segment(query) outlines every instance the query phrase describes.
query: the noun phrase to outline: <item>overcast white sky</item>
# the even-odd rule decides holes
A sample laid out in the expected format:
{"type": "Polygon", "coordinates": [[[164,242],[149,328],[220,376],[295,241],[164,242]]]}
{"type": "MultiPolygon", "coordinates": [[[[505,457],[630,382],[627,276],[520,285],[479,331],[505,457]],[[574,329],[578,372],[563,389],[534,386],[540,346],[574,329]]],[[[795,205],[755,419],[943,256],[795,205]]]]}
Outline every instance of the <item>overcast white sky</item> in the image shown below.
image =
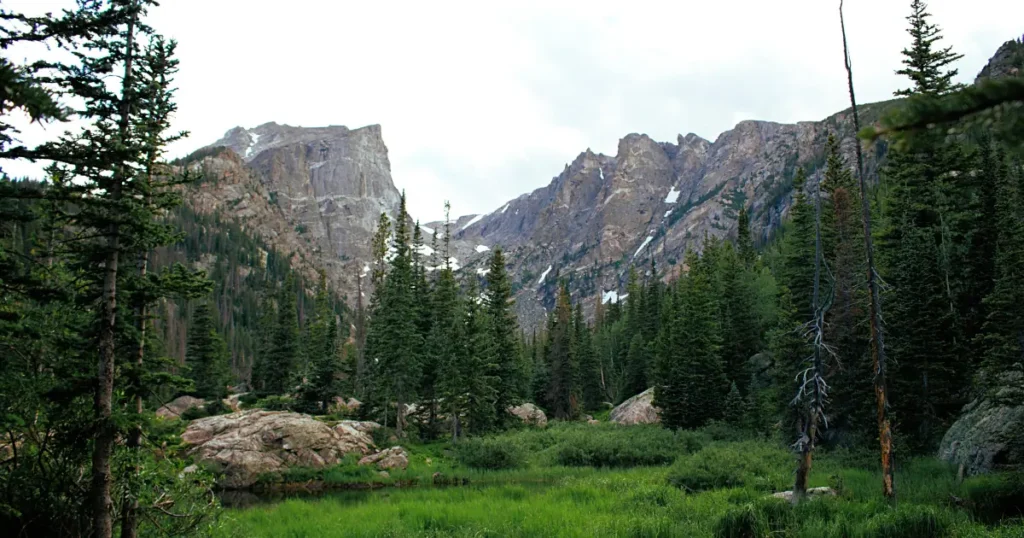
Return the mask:
{"type": "MultiPolygon", "coordinates": [[[[434,2],[354,1],[166,0],[149,15],[152,26],[179,41],[178,112],[175,126],[193,134],[171,150],[177,156],[214,141],[232,126],[252,127],[270,121],[302,126],[382,124],[396,185],[407,190],[411,212],[424,221],[441,217],[443,200],[451,200],[455,215],[493,211],[515,196],[544,185],[585,148],[613,155],[620,137],[638,131],[667,142],[690,131],[711,140],[745,118],[788,122],[820,119],[848,105],[836,0],[602,1],[434,2]]],[[[846,15],[859,99],[864,102],[886,99],[906,83],[893,74],[908,38],[904,30],[909,0],[846,0],[846,15]]],[[[950,44],[965,57],[959,65],[962,80],[971,80],[1001,43],[1024,33],[1024,2],[1009,0],[931,0],[930,9],[950,44]]],[[[3,0],[4,8],[36,11],[55,10],[69,2],[50,0],[3,0]]]]}

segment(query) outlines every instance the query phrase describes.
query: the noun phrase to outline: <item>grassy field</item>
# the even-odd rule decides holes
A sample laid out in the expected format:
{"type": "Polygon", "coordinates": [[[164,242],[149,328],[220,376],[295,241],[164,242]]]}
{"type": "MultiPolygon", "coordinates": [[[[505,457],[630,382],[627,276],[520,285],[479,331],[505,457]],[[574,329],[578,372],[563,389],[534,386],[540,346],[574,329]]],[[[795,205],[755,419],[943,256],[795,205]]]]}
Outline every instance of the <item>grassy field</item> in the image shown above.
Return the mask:
{"type": "MultiPolygon", "coordinates": [[[[840,496],[810,500],[796,507],[767,497],[770,492],[790,489],[794,458],[783,447],[771,442],[729,439],[714,432],[669,432],[656,427],[616,428],[612,426],[557,425],[544,431],[521,431],[472,442],[451,451],[446,445],[412,446],[413,462],[405,478],[420,477],[437,470],[469,480],[469,486],[393,488],[312,498],[299,498],[224,512],[219,536],[226,537],[602,537],[930,537],[990,536],[1024,538],[1024,520],[1018,519],[1024,506],[1024,486],[1009,477],[978,477],[958,484],[954,470],[932,458],[905,462],[897,476],[901,503],[894,509],[881,499],[879,477],[871,454],[836,452],[817,458],[811,486],[833,486],[840,496]]],[[[321,479],[339,481],[368,478],[337,469],[320,473],[321,479]]]]}

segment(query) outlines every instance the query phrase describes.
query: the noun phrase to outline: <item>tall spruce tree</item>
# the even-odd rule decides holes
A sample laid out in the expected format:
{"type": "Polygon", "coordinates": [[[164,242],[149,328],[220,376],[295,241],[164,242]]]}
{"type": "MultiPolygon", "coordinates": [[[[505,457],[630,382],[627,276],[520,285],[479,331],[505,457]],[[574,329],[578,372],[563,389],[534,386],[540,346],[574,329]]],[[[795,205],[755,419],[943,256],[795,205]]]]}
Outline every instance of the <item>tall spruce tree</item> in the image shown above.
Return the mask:
{"type": "Polygon", "coordinates": [[[497,392],[495,403],[495,416],[499,422],[506,422],[510,416],[506,409],[518,403],[523,374],[519,364],[520,351],[517,346],[518,325],[515,310],[511,283],[507,270],[503,249],[496,247],[491,257],[486,278],[487,286],[485,294],[485,303],[487,322],[490,328],[496,368],[494,373],[497,392]]]}
{"type": "Polygon", "coordinates": [[[222,399],[226,395],[229,376],[228,354],[226,344],[217,330],[210,306],[207,301],[202,301],[196,307],[189,332],[186,356],[186,364],[188,368],[188,377],[192,380],[195,394],[199,397],[216,401],[222,399]]]}
{"type": "MultiPolygon", "coordinates": [[[[470,433],[479,434],[495,430],[499,417],[496,403],[499,398],[498,362],[492,326],[475,279],[471,279],[468,287],[465,308],[463,347],[461,360],[462,376],[465,384],[462,388],[466,393],[466,415],[468,423],[465,428],[470,433]]],[[[507,413],[504,408],[501,413],[507,413]]]]}
{"type": "MultiPolygon", "coordinates": [[[[381,403],[386,418],[392,398],[396,405],[396,435],[404,436],[406,405],[415,401],[420,384],[421,366],[422,336],[419,331],[415,295],[414,269],[410,243],[409,218],[403,193],[398,215],[396,219],[393,246],[394,252],[385,275],[375,275],[384,280],[374,292],[373,309],[369,322],[366,358],[373,363],[374,390],[378,391],[377,398],[383,398],[381,403]]],[[[375,254],[380,253],[379,245],[375,243],[375,254]]],[[[382,230],[386,221],[382,220],[382,230]]]]}
{"type": "Polygon", "coordinates": [[[548,365],[547,403],[554,417],[558,419],[574,419],[579,413],[579,399],[577,379],[577,368],[574,362],[573,343],[572,308],[568,288],[562,283],[559,288],[554,311],[551,316],[544,355],[548,365]]]}
{"type": "MultiPolygon", "coordinates": [[[[886,208],[887,221],[879,246],[886,281],[890,284],[888,319],[892,356],[896,364],[891,401],[901,430],[907,434],[911,450],[932,450],[951,418],[965,403],[971,375],[970,362],[962,360],[966,353],[964,347],[971,335],[965,334],[959,306],[963,304],[961,296],[969,286],[966,282],[970,193],[968,183],[960,178],[968,177],[969,166],[957,142],[938,132],[918,138],[913,146],[892,151],[884,170],[884,180],[890,184],[886,208]]],[[[903,51],[905,68],[899,71],[911,80],[912,88],[897,93],[913,97],[941,95],[955,89],[951,81],[956,73],[947,66],[958,57],[950,49],[934,50],[940,37],[938,28],[930,24],[924,3],[914,0],[908,33],[911,37],[911,47],[903,51]]]]}

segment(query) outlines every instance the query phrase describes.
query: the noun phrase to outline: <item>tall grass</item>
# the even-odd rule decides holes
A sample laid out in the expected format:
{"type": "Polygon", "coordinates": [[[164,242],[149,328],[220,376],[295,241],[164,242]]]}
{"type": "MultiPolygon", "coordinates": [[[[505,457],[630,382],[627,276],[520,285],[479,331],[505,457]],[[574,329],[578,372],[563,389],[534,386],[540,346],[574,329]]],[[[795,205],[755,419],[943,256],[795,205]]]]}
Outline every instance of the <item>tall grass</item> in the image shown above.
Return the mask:
{"type": "MultiPolygon", "coordinates": [[[[901,504],[895,509],[882,499],[879,474],[870,455],[840,451],[820,454],[812,471],[812,485],[832,485],[839,496],[810,500],[795,506],[767,497],[770,492],[791,487],[795,459],[783,446],[764,441],[715,441],[709,433],[674,433],[655,428],[621,428],[613,426],[560,425],[546,430],[523,430],[457,445],[414,445],[409,471],[392,473],[393,478],[443,472],[467,478],[470,486],[371,490],[359,495],[298,499],[227,512],[216,537],[582,537],[742,537],[817,538],[973,537],[1024,538],[1024,522],[1012,519],[1019,490],[1011,479],[974,478],[960,485],[952,468],[932,459],[913,460],[900,467],[897,478],[901,504]],[[651,466],[644,463],[666,461],[666,454],[676,461],[670,466],[651,466]]],[[[339,468],[337,480],[366,479],[365,475],[347,475],[339,468]]]]}

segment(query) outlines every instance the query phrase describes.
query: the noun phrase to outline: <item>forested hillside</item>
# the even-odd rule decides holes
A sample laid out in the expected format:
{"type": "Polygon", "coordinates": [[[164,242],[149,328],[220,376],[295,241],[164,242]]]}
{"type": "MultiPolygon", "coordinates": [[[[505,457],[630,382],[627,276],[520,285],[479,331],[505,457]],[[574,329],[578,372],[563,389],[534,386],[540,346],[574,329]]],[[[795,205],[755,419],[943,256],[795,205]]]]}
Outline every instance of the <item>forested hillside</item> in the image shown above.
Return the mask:
{"type": "Polygon", "coordinates": [[[379,127],[308,130],[273,124],[229,131],[224,144],[169,163],[165,148],[185,135],[169,131],[175,105],[176,46],[147,23],[153,0],[79,2],[74,9],[36,17],[0,10],[0,47],[37,44],[67,53],[67,63],[0,60],[0,159],[46,163],[42,177],[15,180],[0,172],[0,528],[17,536],[609,536],[1020,537],[1024,491],[1024,163],[1024,41],[1006,42],[973,86],[956,84],[958,53],[944,42],[922,0],[911,1],[898,104],[865,112],[856,103],[852,65],[847,55],[850,108],[839,121],[789,127],[745,122],[724,139],[718,166],[702,161],[711,144],[693,137],[663,146],[640,134],[626,137],[621,164],[587,152],[529,208],[538,248],[480,243],[488,226],[507,233],[515,216],[456,219],[421,227],[392,183],[379,127]],[[563,231],[590,222],[586,211],[602,215],[596,232],[616,273],[614,290],[596,285],[585,240],[555,251],[563,231]],[[224,514],[231,495],[322,494],[332,488],[352,490],[358,502],[292,500],[224,514]],[[51,125],[82,124],[38,146],[22,144],[12,113],[51,125]],[[525,289],[553,291],[550,310],[524,324],[519,299],[525,289]],[[597,195],[627,177],[626,169],[657,171],[656,182],[597,195]],[[370,496],[384,486],[414,488],[408,496],[370,496]],[[601,209],[616,195],[634,214],[601,209]],[[682,208],[662,209],[677,203],[684,175],[689,196],[682,208]],[[662,233],[648,231],[655,220],[668,222],[662,233]],[[565,221],[559,208],[581,202],[565,221]],[[590,193],[575,200],[566,184],[590,193]]]}

